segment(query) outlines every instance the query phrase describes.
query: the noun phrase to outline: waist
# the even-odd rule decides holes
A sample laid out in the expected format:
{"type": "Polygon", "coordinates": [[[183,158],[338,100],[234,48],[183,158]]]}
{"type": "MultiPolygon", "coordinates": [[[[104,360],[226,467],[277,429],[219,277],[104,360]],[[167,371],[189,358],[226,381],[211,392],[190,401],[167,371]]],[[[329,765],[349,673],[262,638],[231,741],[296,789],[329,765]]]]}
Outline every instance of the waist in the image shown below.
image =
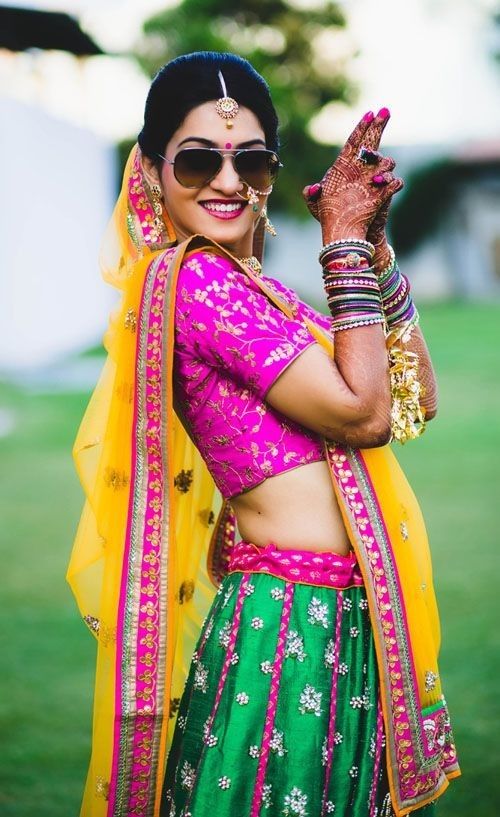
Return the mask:
{"type": "Polygon", "coordinates": [[[246,572],[267,573],[283,580],[338,589],[344,589],[354,586],[363,586],[363,581],[355,554],[351,551],[345,557],[333,551],[313,551],[296,548],[279,549],[274,541],[262,547],[245,540],[240,540],[233,546],[229,560],[227,572],[246,572]]]}

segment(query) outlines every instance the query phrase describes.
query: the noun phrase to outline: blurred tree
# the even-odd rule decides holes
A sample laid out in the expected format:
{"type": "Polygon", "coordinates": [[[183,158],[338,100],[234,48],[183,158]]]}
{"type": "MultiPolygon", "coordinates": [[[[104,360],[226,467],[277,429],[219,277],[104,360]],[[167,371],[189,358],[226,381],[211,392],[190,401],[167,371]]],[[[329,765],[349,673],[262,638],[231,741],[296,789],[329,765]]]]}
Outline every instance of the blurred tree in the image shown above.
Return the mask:
{"type": "Polygon", "coordinates": [[[315,141],[308,129],[311,120],[328,103],[333,101],[354,102],[355,88],[345,75],[345,64],[351,55],[345,56],[345,49],[335,49],[335,38],[342,34],[345,26],[344,16],[335,2],[317,3],[315,7],[301,8],[300,0],[247,0],[240,6],[229,0],[183,0],[178,6],[162,11],[145,22],[143,36],[135,55],[150,77],[167,61],[181,54],[201,50],[231,51],[247,58],[269,83],[280,121],[281,156],[284,166],[272,197],[272,208],[305,217],[307,212],[300,193],[304,185],[319,180],[336,155],[336,151],[315,141]]]}

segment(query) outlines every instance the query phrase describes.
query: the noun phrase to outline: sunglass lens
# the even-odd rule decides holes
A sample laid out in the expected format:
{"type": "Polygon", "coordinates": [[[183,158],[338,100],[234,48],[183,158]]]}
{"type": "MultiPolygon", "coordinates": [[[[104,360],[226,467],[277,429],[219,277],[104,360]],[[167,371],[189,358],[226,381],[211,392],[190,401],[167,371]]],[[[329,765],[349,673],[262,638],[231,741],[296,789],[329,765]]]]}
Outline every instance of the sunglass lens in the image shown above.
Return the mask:
{"type": "Polygon", "coordinates": [[[239,176],[252,187],[260,190],[264,190],[272,184],[276,178],[279,166],[279,161],[277,156],[273,152],[265,150],[246,150],[235,155],[235,166],[239,176]]]}
{"type": "Polygon", "coordinates": [[[222,160],[220,155],[216,152],[201,148],[184,149],[176,155],[174,165],[174,174],[178,182],[186,187],[194,188],[201,187],[216,175],[221,166],[222,160]]]}

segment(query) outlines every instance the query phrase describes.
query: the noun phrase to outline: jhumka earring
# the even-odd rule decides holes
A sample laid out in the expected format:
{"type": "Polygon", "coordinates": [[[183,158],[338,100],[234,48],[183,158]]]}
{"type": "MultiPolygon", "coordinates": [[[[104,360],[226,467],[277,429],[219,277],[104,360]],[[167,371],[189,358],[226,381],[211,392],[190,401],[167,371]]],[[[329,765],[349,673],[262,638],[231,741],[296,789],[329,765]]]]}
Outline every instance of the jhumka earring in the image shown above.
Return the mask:
{"type": "Polygon", "coordinates": [[[238,103],[232,98],[228,96],[226,86],[222,72],[219,70],[218,75],[220,82],[223,96],[217,100],[215,108],[217,113],[226,121],[226,128],[230,129],[234,126],[232,121],[238,112],[239,108],[238,103]]]}

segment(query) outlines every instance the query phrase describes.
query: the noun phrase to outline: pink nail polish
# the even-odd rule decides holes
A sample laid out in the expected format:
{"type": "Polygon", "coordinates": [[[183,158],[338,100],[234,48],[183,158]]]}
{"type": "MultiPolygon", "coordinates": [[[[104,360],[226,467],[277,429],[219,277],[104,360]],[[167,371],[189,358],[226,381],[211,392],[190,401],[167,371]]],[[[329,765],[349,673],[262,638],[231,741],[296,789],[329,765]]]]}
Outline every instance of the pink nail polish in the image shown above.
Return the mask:
{"type": "Polygon", "coordinates": [[[380,184],[385,183],[385,179],[383,175],[379,174],[372,176],[372,181],[376,184],[380,184]]]}
{"type": "Polygon", "coordinates": [[[371,122],[374,118],[374,114],[373,111],[368,111],[363,117],[363,121],[367,122],[371,122]]]}
{"type": "Polygon", "coordinates": [[[309,186],[308,193],[308,198],[312,198],[316,197],[319,193],[321,189],[321,184],[317,183],[314,184],[309,186]]]}
{"type": "Polygon", "coordinates": [[[388,108],[384,107],[379,110],[378,114],[377,114],[379,118],[385,119],[389,117],[390,116],[390,112],[388,108]]]}

